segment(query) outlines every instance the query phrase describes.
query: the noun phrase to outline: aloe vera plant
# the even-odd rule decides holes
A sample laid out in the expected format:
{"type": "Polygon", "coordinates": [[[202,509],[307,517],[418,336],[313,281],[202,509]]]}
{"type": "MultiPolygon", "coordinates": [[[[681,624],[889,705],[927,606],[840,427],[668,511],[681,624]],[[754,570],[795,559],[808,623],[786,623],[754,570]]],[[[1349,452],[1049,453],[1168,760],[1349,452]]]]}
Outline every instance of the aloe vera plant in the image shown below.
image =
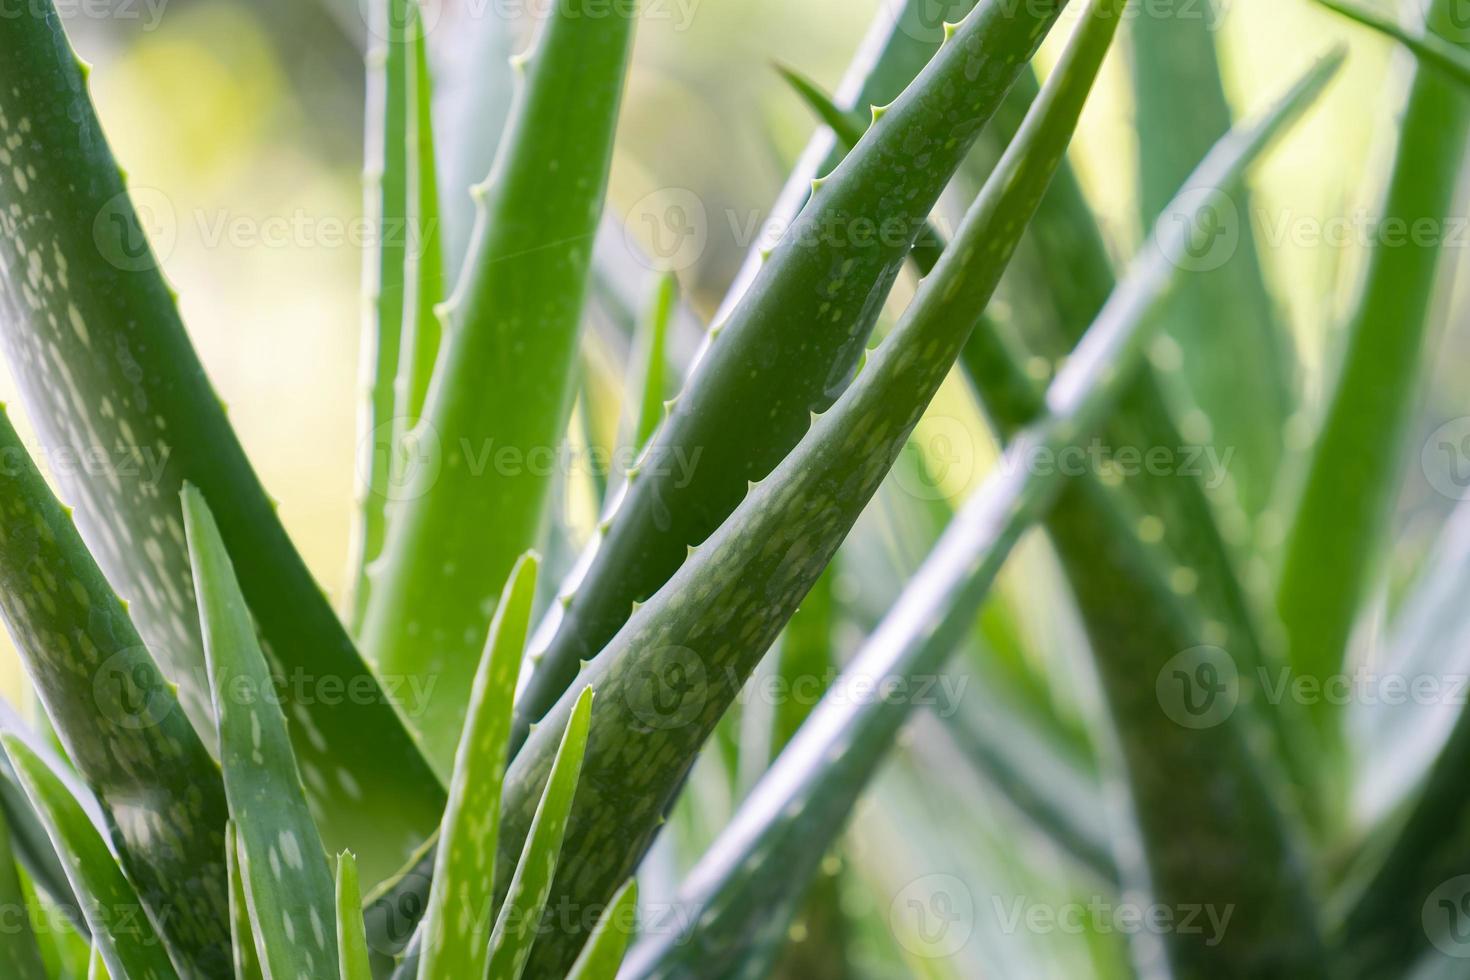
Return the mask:
{"type": "MultiPolygon", "coordinates": [[[[715,297],[690,275],[633,273],[609,246],[636,25],[666,7],[560,0],[526,21],[400,0],[368,3],[366,215],[413,231],[366,248],[359,488],[345,598],[335,610],[294,548],[212,389],[89,98],[92,84],[49,0],[0,16],[0,335],[40,448],[0,416],[0,608],[35,696],[32,712],[0,709],[0,973],[16,977],[406,980],[657,977],[1450,977],[1468,953],[1470,718],[1461,704],[1336,703],[1310,686],[1358,670],[1448,682],[1464,668],[1467,503],[1427,559],[1388,543],[1424,350],[1454,306],[1445,246],[1369,247],[1336,368],[1296,359],[1301,330],[1272,292],[1281,261],[1252,224],[1263,199],[1247,178],[1327,89],[1345,59],[1330,50],[1275,96],[1238,114],[1214,23],[1121,0],[897,0],[883,8],[833,96],[797,62],[774,71],[812,111],[816,132],[770,212],[769,232],[715,297]],[[494,463],[574,443],[615,448],[632,466],[590,474],[494,463]],[[1127,465],[1122,449],[1181,451],[1191,443],[1229,453],[1219,478],[1127,465]],[[1073,136],[1102,100],[1123,99],[1137,126],[1102,150],[1073,136]],[[1098,189],[1137,188],[1131,211],[1151,230],[1131,254],[1115,240],[1098,189]],[[151,479],[117,465],[47,470],[61,454],[112,449],[159,463],[151,479]],[[1126,35],[1132,88],[1097,84],[1118,34],[1126,35]],[[509,52],[530,37],[512,63],[451,67],[457,52],[509,52]],[[696,352],[688,336],[705,304],[717,310],[696,352]],[[392,694],[408,678],[425,694],[415,710],[392,694]]],[[[1410,91],[1381,205],[1385,219],[1449,222],[1470,118],[1470,55],[1450,0],[1426,0],[1413,22],[1321,0],[1409,51],[1410,91]]],[[[1464,432],[1443,418],[1419,461],[1430,484],[1453,497],[1430,464],[1464,432]]]]}

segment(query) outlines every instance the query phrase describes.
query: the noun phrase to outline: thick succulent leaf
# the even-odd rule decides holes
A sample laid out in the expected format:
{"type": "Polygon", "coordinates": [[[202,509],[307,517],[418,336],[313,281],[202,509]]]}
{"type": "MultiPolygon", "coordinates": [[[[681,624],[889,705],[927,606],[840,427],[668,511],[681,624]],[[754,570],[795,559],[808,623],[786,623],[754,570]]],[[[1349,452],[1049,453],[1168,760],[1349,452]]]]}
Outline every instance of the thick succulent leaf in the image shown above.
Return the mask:
{"type": "Polygon", "coordinates": [[[531,465],[540,453],[552,453],[566,430],[591,248],[601,207],[636,14],[621,8],[612,16],[586,14],[586,0],[555,4],[524,67],[526,78],[496,168],[481,196],[482,216],[464,273],[444,308],[444,347],[422,418],[408,436],[416,453],[393,507],[382,561],[374,563],[363,643],[385,672],[435,680],[417,721],[425,751],[441,773],[452,765],[489,612],[517,556],[536,543],[552,481],[542,468],[531,465]],[[496,463],[507,449],[522,455],[523,465],[496,463]],[[462,533],[466,526],[495,529],[491,536],[462,533]]]}
{"type": "MultiPolygon", "coordinates": [[[[8,734],[0,738],[35,807],[42,816],[74,890],[79,896],[95,943],[112,975],[137,980],[167,980],[178,975],[138,896],[102,838],[79,805],[45,763],[20,740],[8,734]]],[[[228,973],[211,974],[228,978],[228,973]]]]}
{"type": "MultiPolygon", "coordinates": [[[[732,516],[631,619],[547,718],[553,730],[562,726],[577,690],[590,685],[601,692],[594,715],[588,787],[575,806],[554,898],[576,904],[606,901],[632,868],[656,830],[662,812],[709,733],[827,563],[887,473],[980,315],[1071,134],[1091,77],[1082,73],[1061,89],[1033,131],[1019,140],[968,215],[950,252],[925,282],[908,312],[830,411],[811,422],[807,436],[768,478],[753,486],[732,516]]],[[[539,796],[553,748],[543,729],[533,734],[513,763],[507,781],[502,847],[523,837],[533,800],[539,796]]],[[[569,930],[543,936],[533,956],[534,972],[564,969],[581,936],[569,930]]],[[[980,7],[955,37],[988,22],[980,7]]]]}
{"type": "Polygon", "coordinates": [[[340,980],[373,980],[364,930],[362,900],[355,857],[349,852],[342,852],[338,857],[336,877],[336,922],[340,980]]]}
{"type": "Polygon", "coordinates": [[[230,814],[237,833],[237,854],[258,954],[265,973],[272,978],[333,976],[338,972],[337,951],[331,930],[335,917],[334,885],[319,832],[311,816],[274,683],[256,637],[255,629],[219,530],[199,490],[187,485],[182,494],[184,522],[191,559],[219,732],[219,754],[230,814]]]}
{"type": "MultiPolygon", "coordinates": [[[[444,260],[432,106],[432,79],[427,48],[427,29],[414,29],[410,74],[408,202],[404,333],[398,377],[395,384],[395,421],[404,428],[412,425],[422,413],[442,337],[437,307],[448,291],[444,260]]],[[[418,0],[414,0],[415,13],[421,18],[418,0]]]]}
{"type": "MultiPolygon", "coordinates": [[[[1375,241],[1369,250],[1366,278],[1347,327],[1343,359],[1312,454],[1307,479],[1292,522],[1278,592],[1278,609],[1287,634],[1291,662],[1299,675],[1324,679],[1340,670],[1359,606],[1382,550],[1382,536],[1401,472],[1384,461],[1398,460],[1419,381],[1440,254],[1439,244],[1411,236],[1412,241],[1375,241]]],[[[1382,209],[1383,216],[1413,228],[1420,221],[1441,222],[1452,213],[1470,126],[1470,104],[1458,85],[1431,66],[1417,66],[1400,126],[1397,153],[1382,209]]],[[[1424,7],[1426,31],[1454,37],[1458,0],[1432,0],[1424,7]]],[[[1315,701],[1316,718],[1324,729],[1336,733],[1332,698],[1315,701]]]]}
{"type": "MultiPolygon", "coordinates": [[[[11,164],[0,186],[0,341],[47,448],[80,459],[102,458],[108,465],[66,467],[65,492],[78,506],[77,521],[109,579],[132,604],[133,618],[198,731],[209,732],[213,723],[177,494],[186,479],[209,495],[278,675],[294,679],[285,689],[302,768],[331,841],[372,857],[367,873],[378,878],[394,869],[435,827],[445,796],[389,701],[380,694],[335,613],[292,545],[230,426],[187,335],[143,230],[151,224],[166,228],[169,202],[160,191],[139,190],[135,210],[87,95],[85,69],[73,56],[51,2],[43,0],[0,20],[0,114],[7,126],[11,164]],[[343,698],[316,696],[326,681],[376,696],[343,698]]],[[[219,891],[223,901],[223,849],[216,845],[219,891]]]]}
{"type": "Polygon", "coordinates": [[[433,879],[423,926],[425,940],[418,975],[423,980],[441,977],[477,977],[485,973],[492,930],[494,868],[498,839],[499,809],[516,681],[525,646],[536,587],[538,562],[532,554],[519,559],[502,593],[474,683],[468,716],[456,758],[449,799],[440,832],[433,879]]]}
{"type": "MultiPolygon", "coordinates": [[[[1221,507],[1251,519],[1268,508],[1283,455],[1285,426],[1296,406],[1295,352],[1265,284],[1254,240],[1250,200],[1243,188],[1232,194],[1233,213],[1222,211],[1219,225],[1197,229],[1197,248],[1184,262],[1199,273],[1168,305],[1166,328],[1178,345],[1180,368],[1168,377],[1182,384],[1191,441],[1235,451],[1220,496],[1221,507]]],[[[1216,30],[1206,4],[1132,18],[1131,46],[1140,176],[1140,205],[1145,228],[1153,224],[1212,145],[1229,130],[1232,120],[1215,49],[1216,30]]]]}
{"type": "Polygon", "coordinates": [[[1355,763],[1357,824],[1371,827],[1397,812],[1417,795],[1435,762],[1452,747],[1464,710],[1463,698],[1452,696],[1456,678],[1470,677],[1470,607],[1464,600],[1465,583],[1470,580],[1470,503],[1460,505],[1393,621],[1380,658],[1371,668],[1383,684],[1383,697],[1353,698],[1343,720],[1355,763]],[[1405,689],[1395,694],[1388,678],[1400,679],[1405,689]]]}
{"type": "Polygon", "coordinates": [[[663,417],[667,382],[668,334],[678,295],[678,280],[671,272],[660,277],[647,314],[640,327],[634,350],[634,374],[630,377],[625,394],[630,408],[623,412],[628,435],[620,442],[636,451],[645,446],[663,417]]]}
{"type": "Polygon", "coordinates": [[[615,980],[630,938],[636,926],[637,902],[637,880],[630,879],[618,892],[601,915],[586,944],[567,975],[567,980],[615,980]]]}
{"type": "Polygon", "coordinates": [[[692,374],[632,474],[551,617],[539,628],[533,646],[540,658],[518,703],[518,732],[545,713],[576,676],[578,663],[597,654],[627,620],[633,607],[663,586],[684,561],[688,548],[708,538],[741,501],[750,482],[764,479],[810,427],[810,414],[828,408],[852,378],[884,300],[928,214],[980,131],[1064,7],[1065,0],[1014,5],[1004,0],[988,0],[972,12],[909,88],[888,107],[857,147],[827,176],[729,313],[711,331],[692,374]]]}
{"type": "Polygon", "coordinates": [[[571,712],[541,798],[534,815],[505,898],[499,910],[491,942],[489,975],[507,980],[519,980],[538,936],[544,934],[543,917],[561,854],[568,818],[577,790],[587,746],[594,690],[584,687],[571,712]]]}
{"type": "Polygon", "coordinates": [[[48,980],[39,945],[32,927],[33,918],[12,847],[12,839],[4,817],[0,814],[0,914],[4,915],[5,928],[0,929],[0,973],[12,980],[48,980]]]}
{"type": "MultiPolygon", "coordinates": [[[[903,93],[937,53],[946,38],[946,25],[959,23],[977,6],[977,0],[898,0],[880,7],[867,35],[848,67],[832,103],[838,114],[871,117],[871,106],[889,106],[903,93]]],[[[812,195],[812,181],[832,172],[849,151],[829,128],[817,128],[770,211],[765,223],[766,235],[782,233],[792,225],[812,195]]],[[[723,322],[745,294],[766,260],[758,247],[750,251],[713,321],[723,322]]]]}
{"type": "Polygon", "coordinates": [[[1440,70],[1463,85],[1470,86],[1470,52],[1432,33],[1411,33],[1398,22],[1371,9],[1349,0],[1316,0],[1323,6],[1391,38],[1404,45],[1422,61],[1440,70]]]}
{"type": "MultiPolygon", "coordinates": [[[[1140,523],[1179,567],[1194,571],[1195,591],[1173,601],[1195,605],[1194,614],[1213,624],[1212,636],[1227,643],[1241,667],[1241,698],[1256,703],[1270,726],[1274,754],[1285,761],[1298,805],[1315,826],[1326,822],[1320,788],[1323,766],[1303,710],[1291,698],[1269,704],[1259,696],[1258,678],[1281,679],[1285,658],[1265,641],[1256,609],[1262,598],[1247,588],[1236,564],[1250,540],[1250,523],[1243,508],[1220,492],[1235,457],[1228,446],[1203,445],[1176,422],[1181,364],[1179,343],[1160,337],[1101,434],[1105,455],[1096,474],[1122,489],[1140,523]],[[1169,453],[1166,466],[1135,465],[1123,454],[1169,453]]],[[[1101,230],[1073,170],[1063,164],[1007,273],[1011,305],[1026,312],[1009,325],[1033,356],[1026,373],[1053,373],[1084,333],[1116,284],[1101,230]]],[[[1028,74],[1019,81],[985,139],[1003,145],[1014,131],[1020,111],[1035,98],[1036,80],[1028,74]]],[[[1079,570],[1090,560],[1100,562],[1088,576],[1110,577],[1105,552],[1069,556],[1079,570]]],[[[972,383],[984,381],[973,373],[980,366],[972,350],[964,361],[972,383]]],[[[1025,420],[991,416],[1004,434],[1025,420]]],[[[977,330],[973,344],[989,344],[991,333],[977,330]]],[[[1187,188],[1195,196],[1208,188],[1187,188]]],[[[1191,289],[1202,276],[1190,276],[1191,289]]]]}
{"type": "Polygon", "coordinates": [[[1470,506],[1462,505],[1441,551],[1429,565],[1415,593],[1405,603],[1390,638],[1390,659],[1376,672],[1384,704],[1354,704],[1350,730],[1364,754],[1360,773],[1361,821],[1372,828],[1346,889],[1346,913],[1338,937],[1348,951],[1348,975],[1367,978],[1419,957],[1457,969],[1467,948],[1454,929],[1466,890],[1465,868],[1470,867],[1470,793],[1463,775],[1470,764],[1470,718],[1460,688],[1467,673],[1466,641],[1470,628],[1464,596],[1466,577],[1470,572],[1470,506]],[[1403,684],[1402,696],[1392,696],[1393,678],[1403,684]]]}
{"type": "Polygon", "coordinates": [[[89,957],[86,976],[88,980],[109,980],[110,974],[99,948],[93,947],[89,957]]]}
{"type": "Polygon", "coordinates": [[[386,531],[385,506],[391,492],[396,405],[394,386],[398,377],[406,319],[406,285],[409,178],[409,113],[412,34],[418,26],[416,0],[371,0],[364,8],[374,43],[367,54],[364,190],[364,212],[369,226],[378,230],[364,254],[365,303],[361,353],[363,399],[358,446],[359,498],[350,569],[354,576],[351,600],[353,624],[360,624],[368,596],[367,566],[380,553],[386,531]]]}
{"type": "MultiPolygon", "coordinates": [[[[935,673],[973,621],[983,597],[1016,540],[1064,486],[1054,469],[1028,465],[1038,451],[1056,451],[1090,432],[1125,387],[1142,354],[1159,305],[1179,272],[1174,261],[1188,244],[1188,237],[1165,227],[1149,245],[1039,407],[1039,417],[1016,436],[998,470],[956,520],[892,612],[845,673],[877,683],[935,673]]],[[[834,839],[913,706],[901,698],[874,697],[861,702],[835,697],[823,702],[690,879],[679,901],[706,910],[691,942],[656,939],[634,951],[630,976],[677,976],[692,963],[718,962],[746,942],[753,928],[781,928],[783,918],[764,919],[771,909],[789,909],[818,862],[823,843],[834,839]]],[[[1208,173],[1227,187],[1273,135],[1316,93],[1332,65],[1318,68],[1310,80],[1251,132],[1240,134],[1207,162],[1208,173]]],[[[1210,205],[1193,202],[1170,210],[1195,219],[1210,205]]],[[[1099,31],[1117,14],[1103,5],[1099,31]]]]}
{"type": "Polygon", "coordinates": [[[229,896],[232,948],[235,980],[262,980],[263,976],[257,950],[254,929],[251,922],[248,900],[242,876],[238,836],[233,821],[227,826],[226,843],[230,892],[229,896]]]}
{"type": "Polygon", "coordinates": [[[0,602],[9,630],[67,754],[102,806],[107,833],[144,901],[158,918],[175,956],[206,976],[227,976],[229,939],[223,838],[227,812],[218,770],[136,632],[128,614],[88,552],[67,511],[52,494],[8,420],[0,412],[0,445],[10,463],[0,476],[0,602]]]}
{"type": "MultiPolygon", "coordinates": [[[[60,909],[69,916],[73,925],[84,934],[86,929],[64,871],[42,822],[30,804],[26,794],[7,758],[0,754],[0,816],[7,825],[10,846],[18,863],[34,883],[42,889],[60,909]]],[[[47,748],[28,728],[12,706],[0,697],[0,729],[22,737],[56,772],[66,764],[49,754],[47,748]]],[[[99,806],[72,771],[63,775],[69,790],[82,804],[96,826],[106,826],[99,806]]]]}

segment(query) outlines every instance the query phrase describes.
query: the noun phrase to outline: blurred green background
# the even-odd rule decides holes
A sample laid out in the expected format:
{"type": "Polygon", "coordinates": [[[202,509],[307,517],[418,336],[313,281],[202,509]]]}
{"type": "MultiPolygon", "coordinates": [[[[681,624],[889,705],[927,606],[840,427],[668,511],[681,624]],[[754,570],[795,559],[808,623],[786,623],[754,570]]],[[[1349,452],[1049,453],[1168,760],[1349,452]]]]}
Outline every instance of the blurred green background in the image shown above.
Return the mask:
{"type": "MultiPolygon", "coordinates": [[[[362,248],[350,239],[361,208],[364,22],[354,0],[115,0],[109,5],[62,4],[76,48],[93,64],[92,95],[141,208],[166,224],[158,244],[196,345],[287,525],[326,590],[339,596],[345,569],[354,481],[362,248]]],[[[680,278],[697,310],[712,313],[741,260],[744,245],[723,215],[742,223],[764,214],[812,131],[812,120],[772,70],[776,61],[796,67],[829,88],[836,85],[878,6],[874,0],[690,0],[641,25],[609,197],[616,216],[658,188],[688,188],[712,215],[708,248],[680,278]]],[[[1230,96],[1242,112],[1281,88],[1334,38],[1349,42],[1348,71],[1305,124],[1256,174],[1256,233],[1270,280],[1303,352],[1308,398],[1321,399],[1347,291],[1361,257],[1361,245],[1314,245],[1291,233],[1337,216],[1372,213],[1390,147],[1380,138],[1400,105],[1406,62],[1389,44],[1300,0],[1234,0],[1223,13],[1220,41],[1230,96]]],[[[1134,197],[1135,157],[1125,70],[1126,35],[1088,109],[1073,155],[1117,257],[1125,260],[1140,239],[1134,197]]],[[[953,391],[933,408],[949,436],[958,425],[971,452],[948,472],[943,490],[958,499],[984,475],[990,437],[966,401],[953,391]]],[[[1422,413],[1422,431],[1470,410],[1470,394],[1449,383],[1470,346],[1470,330],[1448,333],[1422,413]]],[[[1407,492],[1400,514],[1400,559],[1411,567],[1450,505],[1421,489],[1407,492]]],[[[23,679],[7,643],[0,664],[4,691],[24,702],[23,679]]],[[[441,65],[453,57],[453,32],[429,35],[441,65]]],[[[1447,288],[1441,301],[1456,325],[1464,298],[1447,288]]],[[[1058,31],[1040,59],[1047,66],[1067,31],[1058,31]]],[[[1448,261],[1463,262],[1465,249],[1449,247],[1448,261]]]]}

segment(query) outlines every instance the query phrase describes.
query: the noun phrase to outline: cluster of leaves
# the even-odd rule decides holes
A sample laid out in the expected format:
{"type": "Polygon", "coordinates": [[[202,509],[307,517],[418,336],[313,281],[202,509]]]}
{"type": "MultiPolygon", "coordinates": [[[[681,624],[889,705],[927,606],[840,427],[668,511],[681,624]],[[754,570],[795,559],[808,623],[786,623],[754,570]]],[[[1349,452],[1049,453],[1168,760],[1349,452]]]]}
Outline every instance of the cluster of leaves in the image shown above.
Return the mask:
{"type": "MultiPolygon", "coordinates": [[[[1237,571],[1275,519],[1288,422],[1303,409],[1297,371],[1247,230],[1227,262],[1205,262],[1223,214],[1243,211],[1245,171],[1315,101],[1343,59],[1330,52],[1255,118],[1234,125],[1203,20],[1137,17],[1132,48],[1146,244],[1116,271],[1066,151],[1129,2],[1088,0],[1044,84],[1029,65],[1067,0],[950,0],[942,30],[923,0],[892,5],[838,97],[784,72],[825,126],[778,204],[790,227],[736,282],[692,364],[679,364],[673,337],[692,317],[665,276],[643,322],[628,328],[616,264],[595,246],[636,17],[591,0],[555,3],[516,68],[516,96],[496,145],[436,140],[430,56],[418,0],[381,0],[373,9],[366,211],[429,232],[412,250],[387,239],[369,255],[364,470],[351,601],[339,619],[291,546],[195,355],[87,95],[87,77],[47,0],[0,20],[0,337],[42,438],[57,450],[158,449],[157,477],[78,469],[65,508],[0,415],[0,603],[61,752],[8,716],[0,781],[0,904],[50,913],[0,931],[0,960],[15,977],[438,978],[760,976],[846,970],[844,831],[917,706],[901,697],[848,698],[855,683],[933,677],[961,647],[985,690],[947,722],[968,766],[1050,856],[1025,887],[1145,896],[1159,908],[1228,910],[1228,929],[1139,935],[1127,954],[1099,934],[1067,969],[1102,975],[1396,976],[1443,967],[1470,862],[1470,792],[1457,777],[1470,740],[1464,716],[1363,718],[1259,696],[1270,668],[1320,680],[1342,670],[1376,576],[1400,446],[1432,317],[1435,248],[1375,249],[1279,561],[1272,604],[1237,571]],[[555,446],[594,401],[583,325],[605,318],[631,350],[622,441],[639,462],[594,487],[603,511],[580,559],[549,510],[566,488],[548,472],[476,472],[454,445],[555,446]],[[884,480],[925,464],[905,448],[956,366],[1003,448],[993,474],[960,511],[891,492],[884,480]],[[1043,528],[1057,560],[1051,609],[1070,607],[1092,651],[1096,684],[1070,694],[1036,660],[998,578],[1030,528],[1043,528]],[[1202,426],[1240,454],[1225,495],[1176,474],[1059,471],[1030,464],[1104,434],[1117,445],[1181,446],[1202,426]],[[839,597],[831,567],[871,545],[874,513],[888,538],[936,539],[921,563],[886,553],[890,599],[865,612],[839,597]],[[666,850],[700,839],[671,903],[697,913],[681,930],[643,926],[635,880],[663,827],[666,850]],[[1373,774],[1354,728],[1416,760],[1372,819],[1346,819],[1344,800],[1373,774]],[[771,672],[790,685],[842,670],[812,710],[785,702],[765,718],[734,703],[752,677],[771,672]],[[711,830],[683,832],[711,773],[739,805],[711,830]],[[406,718],[380,680],[427,679],[428,703],[406,718]],[[948,243],[928,221],[966,181],[976,185],[948,243]],[[902,317],[879,332],[884,305],[907,267],[918,281],[902,317]],[[822,233],[857,221],[903,233],[868,240],[822,233]],[[849,619],[869,635],[841,664],[835,635],[849,619]],[[473,200],[472,233],[437,232],[473,200]],[[440,177],[490,170],[473,188],[440,177]],[[314,697],[324,679],[353,695],[314,697]]],[[[1448,214],[1469,123],[1467,55],[1447,40],[1451,0],[1431,0],[1420,31],[1378,22],[1420,55],[1384,210],[1407,219],[1448,214]]],[[[1465,569],[1468,533],[1448,543],[1398,617],[1403,664],[1443,669],[1429,640],[1466,628],[1448,581],[1465,569]]],[[[987,949],[985,969],[1031,976],[1054,970],[987,949]]]]}

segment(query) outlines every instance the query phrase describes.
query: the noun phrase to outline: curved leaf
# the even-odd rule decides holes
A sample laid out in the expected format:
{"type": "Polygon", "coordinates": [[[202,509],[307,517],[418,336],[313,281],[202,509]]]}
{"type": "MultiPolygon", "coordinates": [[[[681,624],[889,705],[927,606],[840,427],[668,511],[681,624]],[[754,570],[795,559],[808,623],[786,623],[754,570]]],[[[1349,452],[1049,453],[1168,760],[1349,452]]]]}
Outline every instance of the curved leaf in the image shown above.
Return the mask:
{"type": "Polygon", "coordinates": [[[219,752],[231,817],[236,829],[239,866],[257,950],[264,972],[271,978],[332,976],[339,973],[336,946],[330,931],[335,918],[335,890],[320,836],[310,812],[273,680],[256,638],[255,628],[218,529],[198,489],[186,485],[182,495],[184,518],[212,687],[220,741],[219,752]]]}
{"type": "Polygon", "coordinates": [[[620,9],[609,16],[600,0],[570,0],[555,5],[524,67],[527,76],[494,172],[484,187],[477,235],[455,293],[443,306],[445,342],[423,415],[408,437],[425,455],[403,477],[381,561],[374,565],[363,643],[385,672],[435,680],[417,724],[428,759],[443,773],[451,767],[490,609],[517,556],[535,544],[551,485],[549,476],[534,465],[496,465],[496,454],[508,449],[526,462],[558,445],[565,431],[592,243],[601,207],[636,14],[620,9]],[[463,533],[466,526],[496,529],[490,536],[463,533]]]}
{"type": "Polygon", "coordinates": [[[64,785],[24,743],[7,733],[0,738],[34,805],[42,816],[73,887],[78,895],[98,950],[112,975],[137,980],[171,980],[178,976],[133,887],[118,866],[104,841],[64,785]]]}
{"type": "MultiPolygon", "coordinates": [[[[330,605],[293,546],[229,424],[182,324],[175,301],[145,236],[145,225],[166,226],[173,205],[163,192],[140,187],[135,209],[86,92],[86,69],[73,55],[51,0],[39,0],[0,20],[0,117],[27,132],[10,150],[12,171],[35,176],[0,182],[0,341],[46,447],[74,459],[102,458],[107,465],[65,467],[64,491],[77,505],[77,523],[117,591],[132,602],[132,616],[198,732],[210,732],[213,722],[177,494],[186,479],[208,493],[277,673],[290,679],[287,708],[304,776],[330,839],[364,854],[365,873],[379,878],[394,869],[435,827],[445,796],[390,702],[381,693],[330,605]],[[327,683],[374,695],[345,698],[316,696],[327,683]]],[[[225,895],[222,846],[216,848],[220,902],[225,895]]]]}

